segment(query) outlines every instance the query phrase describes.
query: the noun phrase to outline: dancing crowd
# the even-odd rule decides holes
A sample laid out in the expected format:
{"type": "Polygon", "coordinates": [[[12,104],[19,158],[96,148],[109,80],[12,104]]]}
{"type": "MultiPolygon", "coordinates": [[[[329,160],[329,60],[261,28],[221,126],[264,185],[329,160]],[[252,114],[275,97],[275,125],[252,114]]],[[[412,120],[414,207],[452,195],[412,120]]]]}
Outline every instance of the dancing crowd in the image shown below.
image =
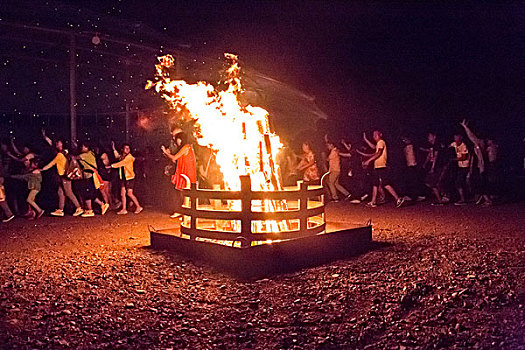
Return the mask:
{"type": "MultiPolygon", "coordinates": [[[[336,142],[326,134],[321,147],[314,147],[311,141],[303,141],[300,152],[294,152],[291,147],[285,147],[279,160],[281,177],[285,185],[293,185],[298,179],[310,184],[321,184],[326,187],[328,198],[335,202],[342,200],[355,204],[366,202],[370,208],[385,204],[390,194],[397,208],[410,203],[428,201],[433,205],[453,204],[459,206],[472,202],[484,206],[491,206],[501,195],[499,187],[501,172],[497,143],[492,139],[478,138],[465,120],[459,124],[463,130],[455,134],[451,140],[440,139],[434,131],[426,134],[426,142],[418,147],[410,136],[401,137],[404,159],[404,168],[393,171],[389,157],[391,152],[382,132],[374,129],[371,141],[365,132],[361,143],[353,143],[343,140],[336,142]],[[396,177],[395,173],[400,171],[403,177],[396,177]]],[[[39,204],[39,194],[43,183],[56,193],[56,208],[47,214],[62,218],[66,212],[85,218],[106,214],[108,210],[115,209],[119,215],[127,215],[130,208],[137,215],[144,210],[135,194],[135,159],[129,144],[123,144],[118,150],[113,142],[106,148],[86,142],[71,145],[71,150],[66,149],[61,139],[52,140],[42,129],[42,137],[48,147],[47,156],[37,154],[27,146],[17,144],[14,138],[0,141],[0,214],[3,222],[11,221],[17,215],[33,221],[46,213],[39,204]],[[47,180],[43,182],[43,174],[47,174],[47,180]]],[[[220,173],[211,151],[205,153],[178,125],[170,129],[172,137],[168,146],[161,146],[162,153],[169,165],[164,173],[170,177],[172,186],[177,190],[196,182],[220,189],[220,173]]],[[[180,191],[173,193],[175,211],[172,217],[180,216],[177,210],[183,203],[180,191]]]]}
{"type": "Polygon", "coordinates": [[[73,207],[72,216],[95,217],[93,203],[97,204],[100,214],[104,216],[111,206],[121,209],[116,214],[123,215],[128,214],[128,198],[134,206],[134,213],[139,214],[143,209],[134,193],[134,158],[129,144],[124,144],[118,152],[115,147],[115,143],[111,143],[112,152],[97,147],[93,148],[86,142],[72,145],[73,153],[64,148],[64,143],[61,139],[51,140],[43,129],[42,137],[54,154],[49,162],[44,161],[45,157],[34,152],[26,145],[19,149],[13,137],[9,141],[3,140],[0,145],[0,206],[4,214],[3,222],[8,222],[15,218],[15,214],[30,220],[39,219],[45,212],[38,203],[37,195],[42,191],[43,174],[49,172],[50,181],[45,182],[47,186],[51,186],[56,190],[57,204],[56,209],[48,214],[57,217],[64,217],[66,202],[70,201],[73,207]],[[116,186],[119,190],[120,196],[112,189],[116,186]],[[25,197],[25,204],[21,199],[25,197]]]}
{"type": "Polygon", "coordinates": [[[334,201],[346,200],[357,205],[367,200],[367,207],[376,207],[387,202],[387,193],[393,198],[396,208],[409,203],[428,201],[433,205],[441,206],[452,202],[455,206],[464,206],[471,200],[478,205],[491,206],[501,197],[501,165],[499,161],[498,146],[494,139],[483,139],[477,136],[464,119],[460,124],[462,131],[454,134],[452,140],[446,143],[434,132],[429,132],[426,136],[426,142],[418,147],[410,136],[401,136],[404,160],[403,169],[391,169],[389,158],[389,149],[381,130],[372,131],[372,141],[364,132],[362,147],[357,147],[346,141],[335,142],[325,135],[324,146],[316,155],[310,142],[302,142],[302,155],[298,156],[290,153],[287,159],[291,183],[301,175],[304,181],[310,183],[321,183],[327,187],[329,196],[334,201]],[[341,177],[346,179],[347,188],[340,183],[341,177]],[[341,164],[346,159],[345,172],[341,164]],[[401,171],[402,176],[394,176],[401,171]]]}

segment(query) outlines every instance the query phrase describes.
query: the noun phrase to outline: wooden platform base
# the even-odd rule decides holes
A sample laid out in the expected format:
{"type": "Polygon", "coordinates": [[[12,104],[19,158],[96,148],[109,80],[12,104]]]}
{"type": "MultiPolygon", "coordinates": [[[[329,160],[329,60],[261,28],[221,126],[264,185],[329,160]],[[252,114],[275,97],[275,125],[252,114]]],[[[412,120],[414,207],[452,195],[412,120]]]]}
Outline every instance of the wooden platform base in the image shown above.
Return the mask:
{"type": "Polygon", "coordinates": [[[308,237],[243,248],[236,248],[213,243],[191,240],[179,236],[178,229],[154,230],[150,231],[151,247],[155,249],[167,250],[188,258],[200,261],[243,279],[258,278],[270,275],[294,271],[307,267],[317,266],[332,261],[359,254],[371,248],[372,244],[372,226],[350,227],[337,223],[327,223],[328,232],[308,237]]]}

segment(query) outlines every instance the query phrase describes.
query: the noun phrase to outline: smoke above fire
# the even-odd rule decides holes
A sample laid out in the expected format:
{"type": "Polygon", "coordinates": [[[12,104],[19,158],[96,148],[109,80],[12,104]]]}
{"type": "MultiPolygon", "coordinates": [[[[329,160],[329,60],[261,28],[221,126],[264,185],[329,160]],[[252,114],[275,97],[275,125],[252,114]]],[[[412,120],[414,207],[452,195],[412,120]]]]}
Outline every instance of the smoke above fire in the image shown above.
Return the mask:
{"type": "Polygon", "coordinates": [[[268,111],[260,107],[249,105],[243,105],[240,101],[240,97],[244,91],[241,78],[241,70],[237,56],[232,54],[224,54],[230,65],[226,72],[225,83],[226,88],[219,90],[209,83],[201,81],[194,84],[190,84],[183,80],[174,80],[170,78],[170,70],[174,67],[175,61],[171,55],[166,55],[158,58],[159,63],[155,65],[156,73],[154,81],[148,81],[146,89],[153,88],[169,105],[182,118],[195,120],[196,129],[195,136],[199,145],[209,147],[215,152],[216,160],[223,175],[225,190],[240,190],[239,175],[250,175],[253,190],[269,191],[282,189],[276,158],[278,153],[283,146],[278,136],[270,130],[268,111]]]}

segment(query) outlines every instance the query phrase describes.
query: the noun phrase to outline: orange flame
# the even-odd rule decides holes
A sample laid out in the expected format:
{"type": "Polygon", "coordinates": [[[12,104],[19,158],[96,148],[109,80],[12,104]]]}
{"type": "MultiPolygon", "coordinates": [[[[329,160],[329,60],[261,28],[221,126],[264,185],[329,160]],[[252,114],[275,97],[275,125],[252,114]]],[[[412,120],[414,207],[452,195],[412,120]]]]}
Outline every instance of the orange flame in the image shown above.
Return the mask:
{"type": "MultiPolygon", "coordinates": [[[[252,190],[270,191],[283,189],[278,174],[278,165],[275,161],[278,153],[283,146],[278,136],[270,130],[268,113],[265,109],[250,105],[243,106],[239,100],[239,96],[243,93],[243,89],[240,75],[241,69],[236,55],[230,54],[225,54],[226,58],[232,61],[227,71],[227,89],[218,92],[211,84],[201,81],[191,85],[183,80],[172,80],[169,75],[169,70],[174,64],[174,58],[170,55],[159,57],[156,66],[156,74],[155,81],[147,81],[146,89],[154,88],[168,103],[170,107],[185,117],[195,120],[199,131],[196,137],[200,145],[209,147],[216,152],[216,159],[224,178],[224,185],[226,190],[240,190],[239,175],[251,175],[252,190]]],[[[276,207],[276,203],[266,203],[266,210],[276,207]]]]}

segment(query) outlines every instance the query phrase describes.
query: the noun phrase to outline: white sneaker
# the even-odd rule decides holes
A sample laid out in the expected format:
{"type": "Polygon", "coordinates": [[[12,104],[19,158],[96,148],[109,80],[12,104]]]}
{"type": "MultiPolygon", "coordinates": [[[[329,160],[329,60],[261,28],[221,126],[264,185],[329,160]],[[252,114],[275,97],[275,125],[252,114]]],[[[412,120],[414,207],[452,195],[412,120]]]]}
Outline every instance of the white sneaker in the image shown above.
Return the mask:
{"type": "Polygon", "coordinates": [[[74,218],[75,217],[82,215],[84,212],[84,210],[83,209],[79,207],[80,208],[77,208],[75,212],[73,214],[74,218]]]}
{"type": "Polygon", "coordinates": [[[354,199],[349,202],[352,204],[360,204],[361,202],[361,200],[359,199],[354,199]]]}
{"type": "Polygon", "coordinates": [[[396,205],[396,206],[394,207],[399,208],[404,204],[405,200],[404,198],[401,198],[397,200],[396,205]]]}
{"type": "Polygon", "coordinates": [[[119,210],[121,211],[117,212],[117,215],[124,215],[128,214],[128,211],[126,210],[119,210]]]}
{"type": "Polygon", "coordinates": [[[101,215],[105,215],[105,214],[109,208],[110,207],[109,204],[105,203],[106,204],[102,204],[101,209],[101,215]]]}
{"type": "Polygon", "coordinates": [[[144,208],[142,207],[140,207],[136,209],[134,213],[137,214],[141,213],[142,212],[144,208]]]}
{"type": "Polygon", "coordinates": [[[59,209],[56,210],[50,213],[50,215],[59,217],[63,217],[64,215],[64,214],[63,210],[59,209]]]}
{"type": "Polygon", "coordinates": [[[7,218],[2,220],[3,223],[6,223],[14,219],[15,217],[14,213],[12,216],[11,214],[11,216],[7,218]]]}
{"type": "Polygon", "coordinates": [[[93,211],[94,210],[87,210],[80,216],[83,217],[94,217],[95,215],[93,211]]]}
{"type": "Polygon", "coordinates": [[[174,219],[179,217],[183,215],[182,214],[175,212],[169,217],[174,219]]]}

